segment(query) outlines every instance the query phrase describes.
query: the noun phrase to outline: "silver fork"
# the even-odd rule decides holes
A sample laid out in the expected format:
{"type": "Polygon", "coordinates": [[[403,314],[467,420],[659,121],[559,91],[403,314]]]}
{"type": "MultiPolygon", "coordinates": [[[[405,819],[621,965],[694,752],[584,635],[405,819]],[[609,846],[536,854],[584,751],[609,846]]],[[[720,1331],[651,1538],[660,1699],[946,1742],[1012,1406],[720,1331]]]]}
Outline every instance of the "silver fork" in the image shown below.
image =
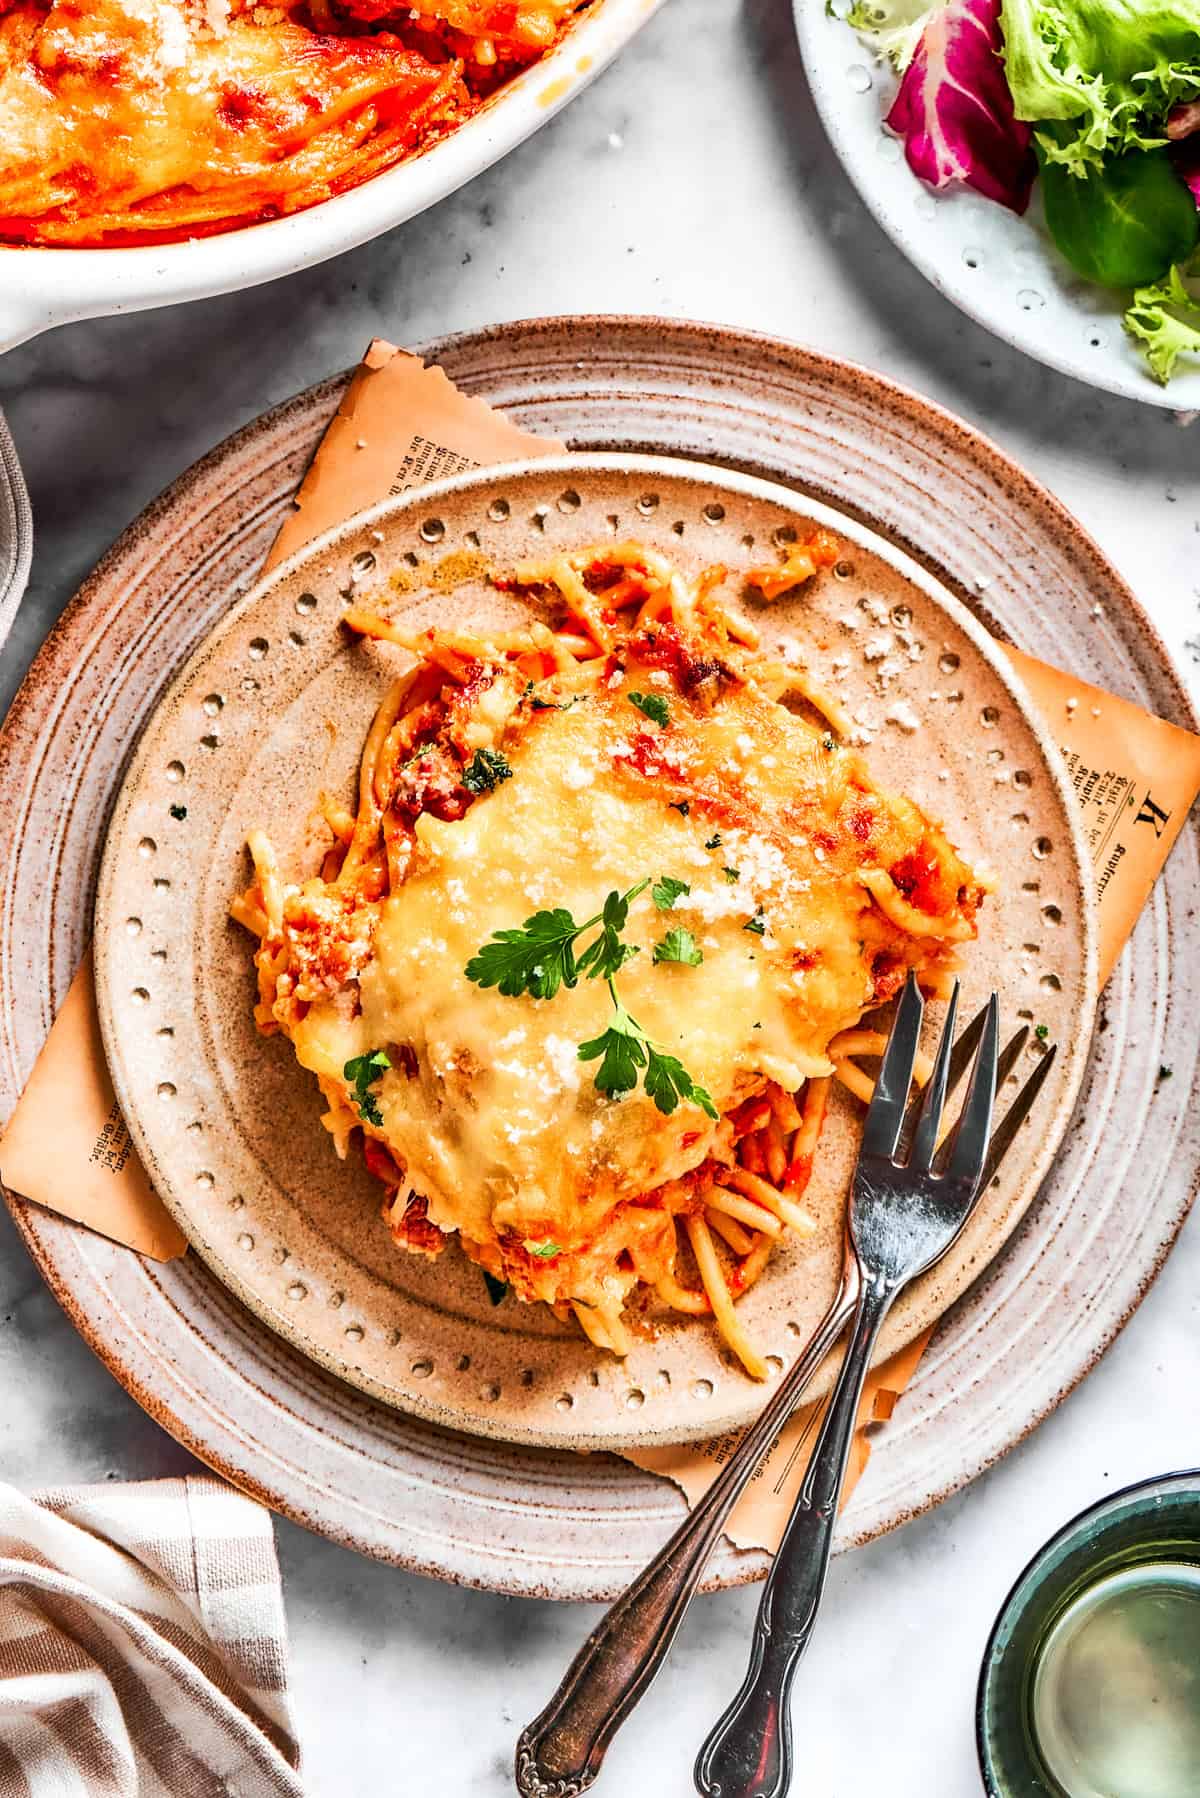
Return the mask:
{"type": "Polygon", "coordinates": [[[792,1780],[789,1697],[792,1680],[812,1636],[824,1586],[839,1498],[866,1372],[881,1329],[902,1289],[946,1254],[970,1216],[984,1181],[998,1069],[998,1004],[992,995],[961,1115],[943,1152],[937,1153],[957,1005],[957,985],[907,1156],[902,1143],[906,1108],[923,1013],[923,1003],[911,974],[897,1012],[867,1117],[848,1208],[848,1233],[859,1274],[859,1293],[849,1344],[808,1468],[760,1601],[748,1671],[742,1687],[706,1741],[695,1764],[695,1784],[703,1798],[784,1798],[792,1780]]]}
{"type": "MultiPolygon", "coordinates": [[[[571,1798],[587,1789],[598,1775],[611,1740],[651,1684],[668,1653],[719,1536],[742,1492],[852,1316],[858,1299],[857,1260],[848,1249],[838,1290],[816,1333],[715,1480],[665,1544],[590,1634],[549,1703],[521,1735],[516,1756],[517,1785],[524,1798],[571,1798]]],[[[1056,1051],[1053,1045],[1038,1063],[993,1134],[981,1189],[990,1183],[1048,1077],[1056,1051]]],[[[984,1007],[951,1050],[947,1091],[953,1091],[970,1067],[988,1018],[984,1007]]],[[[998,1085],[1008,1079],[1029,1037],[1027,1025],[1013,1035],[999,1058],[998,1085]]],[[[920,1101],[911,1104],[904,1137],[910,1138],[920,1113],[920,1101]]]]}

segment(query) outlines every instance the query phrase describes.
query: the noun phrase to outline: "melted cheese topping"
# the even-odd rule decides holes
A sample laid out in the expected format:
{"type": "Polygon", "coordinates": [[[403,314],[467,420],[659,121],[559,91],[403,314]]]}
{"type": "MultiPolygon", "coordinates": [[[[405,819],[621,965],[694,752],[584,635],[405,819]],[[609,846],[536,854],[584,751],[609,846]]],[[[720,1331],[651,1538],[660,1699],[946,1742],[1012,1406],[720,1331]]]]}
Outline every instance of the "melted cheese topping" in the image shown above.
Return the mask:
{"type": "Polygon", "coordinates": [[[713,707],[687,702],[655,668],[587,685],[587,699],[568,710],[530,710],[502,678],[470,708],[466,737],[501,744],[513,774],[452,822],[421,814],[403,884],[380,902],[370,958],[359,974],[357,1014],[339,992],[316,1001],[289,1029],[299,1058],[331,1088],[350,1091],[342,1073],[348,1059],[391,1044],[406,1047],[372,1088],[383,1120],[378,1130],[437,1226],[457,1231],[486,1264],[498,1265],[501,1239],[560,1243],[568,1256],[536,1273],[542,1297],[590,1290],[567,1258],[599,1240],[615,1209],[698,1167],[730,1134],[689,1102],[664,1117],[641,1089],[615,1102],[599,1092],[577,1046],[605,1030],[613,1008],[604,981],[584,979],[548,1000],[508,997],[468,980],[465,965],[494,932],[519,926],[534,911],[564,906],[580,924],[600,911],[607,893],[668,874],[691,888],[661,912],[647,889],[632,903],[623,937],[640,949],[616,979],[623,1004],[661,1048],[677,1056],[723,1114],[772,1079],[789,1092],[831,1069],[826,1047],[876,999],[880,956],[918,964],[937,954],[938,943],[907,938],[882,915],[861,877],[865,866],[891,868],[936,838],[937,867],[950,869],[941,902],[950,905],[967,871],[914,805],[873,790],[860,758],[747,682],[734,684],[713,707]],[[700,966],[653,962],[653,946],[677,925],[691,932],[705,959],[700,966]],[[669,727],[652,724],[628,699],[640,687],[669,700],[669,727]]]}
{"type": "Polygon", "coordinates": [[[261,6],[228,0],[18,0],[0,8],[0,239],[55,244],[102,244],[209,231],[311,205],[401,159],[433,130],[466,115],[477,97],[469,84],[479,48],[465,32],[486,32],[492,66],[498,38],[517,62],[544,52],[576,0],[527,0],[515,6],[488,0],[427,0],[414,42],[406,44],[392,30],[375,37],[360,26],[396,18],[395,8],[369,0],[261,6]],[[474,55],[465,85],[462,52],[474,55]],[[308,28],[309,18],[326,23],[320,32],[308,28]]]}

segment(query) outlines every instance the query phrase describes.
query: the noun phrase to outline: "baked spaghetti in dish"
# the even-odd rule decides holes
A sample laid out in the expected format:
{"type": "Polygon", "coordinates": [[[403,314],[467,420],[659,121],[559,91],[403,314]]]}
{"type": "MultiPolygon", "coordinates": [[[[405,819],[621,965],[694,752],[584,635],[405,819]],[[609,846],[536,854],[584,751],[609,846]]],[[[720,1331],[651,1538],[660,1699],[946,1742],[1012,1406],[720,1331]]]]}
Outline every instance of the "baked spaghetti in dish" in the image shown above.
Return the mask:
{"type": "Polygon", "coordinates": [[[587,0],[280,0],[0,0],[0,241],[43,245],[112,246],[201,235],[301,210],[370,178],[458,126],[510,77],[548,52],[587,0]]]}
{"type": "Polygon", "coordinates": [[[883,1038],[860,1022],[914,971],[926,991],[945,995],[959,947],[973,937],[984,885],[916,804],[876,787],[860,754],[840,740],[844,719],[799,665],[765,657],[735,595],[745,585],[769,599],[836,560],[837,543],[824,531],[735,583],[718,567],[691,579],[636,542],[581,549],[495,581],[528,601],[529,624],[502,634],[416,631],[362,608],[347,613],[349,629],[395,647],[399,672],[367,735],[355,810],[321,796],[330,843],[319,878],[290,884],[261,832],[250,836],[254,880],[232,909],[258,936],[258,1027],[285,1034],[328,1101],[324,1121],[343,1156],[356,1138],[386,1190],[384,1216],[402,1248],[433,1257],[454,1233],[497,1294],[547,1302],[599,1346],[622,1354],[653,1297],[682,1312],[710,1316],[752,1376],[767,1372],[734,1307],[784,1234],[813,1228],[802,1206],[833,1077],[869,1097],[871,1076],[854,1059],[880,1053],[883,1038]]]}

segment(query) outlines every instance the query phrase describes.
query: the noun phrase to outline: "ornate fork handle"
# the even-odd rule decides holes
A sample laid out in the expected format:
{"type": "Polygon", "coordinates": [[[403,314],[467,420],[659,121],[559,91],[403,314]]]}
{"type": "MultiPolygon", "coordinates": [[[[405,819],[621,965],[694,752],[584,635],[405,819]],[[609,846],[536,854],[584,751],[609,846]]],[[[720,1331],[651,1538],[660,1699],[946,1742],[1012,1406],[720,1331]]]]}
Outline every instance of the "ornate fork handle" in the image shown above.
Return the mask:
{"type": "Polygon", "coordinates": [[[575,1798],[594,1782],[612,1737],[638,1701],[662,1664],[697,1586],[715,1542],[739,1495],[853,1314],[858,1296],[858,1266],[848,1259],[837,1296],[813,1338],[720,1474],[679,1528],[588,1637],[549,1704],[523,1732],[517,1746],[516,1781],[523,1798],[575,1798]]]}
{"type": "Polygon", "coordinates": [[[808,1471],[766,1583],[755,1623],[750,1665],[743,1685],[702,1747],[695,1769],[696,1788],[707,1798],[784,1798],[791,1779],[790,1690],[792,1679],[811,1638],[826,1578],[839,1497],[854,1432],[863,1385],[877,1338],[897,1290],[883,1279],[863,1284],[848,1352],[810,1460],[808,1471]]]}

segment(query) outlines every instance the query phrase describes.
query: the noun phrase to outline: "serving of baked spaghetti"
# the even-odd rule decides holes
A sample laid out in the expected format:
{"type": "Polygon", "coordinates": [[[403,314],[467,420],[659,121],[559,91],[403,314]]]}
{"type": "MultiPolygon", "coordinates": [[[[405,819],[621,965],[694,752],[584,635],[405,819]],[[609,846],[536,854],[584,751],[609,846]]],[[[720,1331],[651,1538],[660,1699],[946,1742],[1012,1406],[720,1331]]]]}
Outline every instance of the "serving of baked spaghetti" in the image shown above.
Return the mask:
{"type": "Polygon", "coordinates": [[[264,5],[251,0],[7,0],[0,7],[0,243],[103,247],[199,236],[295,212],[358,185],[452,132],[515,75],[550,51],[588,0],[284,0],[264,5]]]}
{"type": "Polygon", "coordinates": [[[661,553],[631,540],[565,550],[492,576],[493,587],[525,603],[529,621],[508,630],[413,629],[368,606],[349,609],[344,625],[394,658],[394,679],[367,734],[354,806],[320,795],[326,850],[315,877],[290,878],[262,830],[249,836],[255,874],[232,912],[257,935],[258,1028],[285,1036],[321,1086],[325,1124],[341,1156],[361,1150],[384,1191],[383,1216],[401,1250],[436,1258],[453,1236],[483,1271],[494,1300],[541,1301],[618,1356],[654,1330],[657,1309],[710,1317],[749,1375],[766,1378],[767,1362],[736,1308],[783,1238],[813,1229],[804,1203],[833,1079],[868,1097],[871,1079],[855,1060],[879,1052],[881,1036],[862,1021],[914,971],[926,990],[943,996],[987,886],[916,803],[877,784],[840,706],[796,660],[766,654],[738,599],[793,593],[839,558],[838,542],[822,528],[763,566],[685,574],[661,553]]]}

